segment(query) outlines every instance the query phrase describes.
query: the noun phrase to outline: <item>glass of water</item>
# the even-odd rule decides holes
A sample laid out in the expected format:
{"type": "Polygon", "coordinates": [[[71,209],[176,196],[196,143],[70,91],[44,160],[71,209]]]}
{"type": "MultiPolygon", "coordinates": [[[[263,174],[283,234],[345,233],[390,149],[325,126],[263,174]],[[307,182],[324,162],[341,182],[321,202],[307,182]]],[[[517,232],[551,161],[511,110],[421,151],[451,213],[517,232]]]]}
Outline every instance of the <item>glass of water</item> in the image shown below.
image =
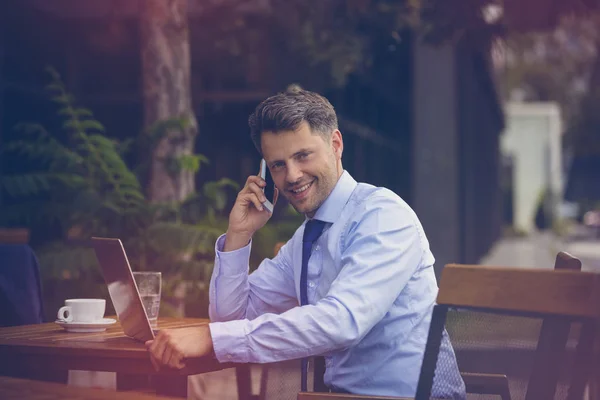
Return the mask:
{"type": "Polygon", "coordinates": [[[161,285],[162,277],[161,272],[147,272],[133,272],[134,278],[149,321],[152,328],[157,328],[157,320],[159,312],[161,295],[161,285]]]}

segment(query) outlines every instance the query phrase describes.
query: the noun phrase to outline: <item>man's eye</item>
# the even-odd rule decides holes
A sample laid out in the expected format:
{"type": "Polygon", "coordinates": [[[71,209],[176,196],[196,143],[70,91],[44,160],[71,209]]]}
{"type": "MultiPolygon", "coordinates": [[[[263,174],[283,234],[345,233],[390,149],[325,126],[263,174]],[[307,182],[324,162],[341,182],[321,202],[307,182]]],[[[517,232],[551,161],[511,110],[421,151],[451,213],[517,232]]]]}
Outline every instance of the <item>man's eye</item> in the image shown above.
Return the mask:
{"type": "Polygon", "coordinates": [[[309,154],[307,153],[302,153],[298,155],[298,157],[299,159],[303,159],[307,158],[309,154]]]}

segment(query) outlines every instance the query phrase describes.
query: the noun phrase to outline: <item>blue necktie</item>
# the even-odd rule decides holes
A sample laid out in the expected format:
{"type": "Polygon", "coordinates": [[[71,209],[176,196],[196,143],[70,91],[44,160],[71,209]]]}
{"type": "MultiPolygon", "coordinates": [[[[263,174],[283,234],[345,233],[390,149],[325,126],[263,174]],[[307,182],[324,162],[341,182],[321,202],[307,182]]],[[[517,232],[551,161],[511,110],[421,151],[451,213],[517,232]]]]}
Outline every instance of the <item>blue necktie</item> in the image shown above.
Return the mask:
{"type": "MultiPolygon", "coordinates": [[[[301,305],[308,305],[307,284],[307,278],[308,262],[311,255],[312,245],[320,236],[325,225],[324,221],[311,219],[306,223],[303,238],[302,259],[302,263],[300,281],[300,291],[301,305]]],[[[303,357],[302,361],[301,378],[301,391],[306,392],[307,390],[307,372],[308,368],[307,359],[303,357]]]]}

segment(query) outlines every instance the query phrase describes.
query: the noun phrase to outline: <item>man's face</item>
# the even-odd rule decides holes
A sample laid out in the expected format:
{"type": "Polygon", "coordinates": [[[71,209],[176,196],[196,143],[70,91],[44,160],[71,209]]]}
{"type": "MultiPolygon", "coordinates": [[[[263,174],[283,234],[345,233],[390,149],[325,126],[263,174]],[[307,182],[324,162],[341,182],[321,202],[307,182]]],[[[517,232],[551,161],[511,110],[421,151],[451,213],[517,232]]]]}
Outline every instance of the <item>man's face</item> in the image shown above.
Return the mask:
{"type": "Polygon", "coordinates": [[[341,134],[338,130],[334,131],[330,139],[326,139],[321,135],[312,133],[309,125],[303,122],[296,131],[270,132],[264,132],[261,136],[261,146],[263,154],[279,193],[283,195],[297,211],[311,217],[331,193],[342,173],[341,158],[343,147],[341,134]]]}

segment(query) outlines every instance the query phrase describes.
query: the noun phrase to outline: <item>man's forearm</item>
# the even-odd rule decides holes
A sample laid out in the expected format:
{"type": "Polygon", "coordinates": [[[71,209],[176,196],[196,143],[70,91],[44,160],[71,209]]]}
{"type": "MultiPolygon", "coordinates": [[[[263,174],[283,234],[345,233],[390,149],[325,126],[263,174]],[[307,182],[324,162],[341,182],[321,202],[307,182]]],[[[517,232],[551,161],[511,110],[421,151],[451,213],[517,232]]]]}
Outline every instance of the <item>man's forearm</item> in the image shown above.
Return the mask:
{"type": "Polygon", "coordinates": [[[357,330],[350,312],[341,304],[327,300],[319,304],[293,308],[282,314],[277,315],[269,313],[261,315],[252,320],[241,320],[210,323],[214,351],[217,358],[220,362],[261,363],[270,363],[322,354],[352,345],[365,333],[357,330]]]}

